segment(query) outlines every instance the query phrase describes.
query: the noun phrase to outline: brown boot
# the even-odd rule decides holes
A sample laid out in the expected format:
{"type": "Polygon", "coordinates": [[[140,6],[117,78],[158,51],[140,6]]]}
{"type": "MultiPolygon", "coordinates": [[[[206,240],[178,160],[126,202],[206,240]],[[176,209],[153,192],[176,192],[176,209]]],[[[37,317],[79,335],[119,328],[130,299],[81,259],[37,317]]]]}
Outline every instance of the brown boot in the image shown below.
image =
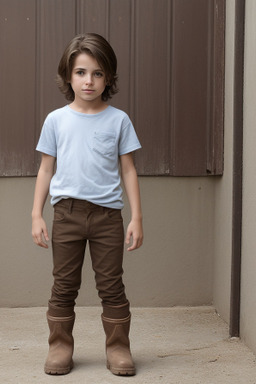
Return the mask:
{"type": "Polygon", "coordinates": [[[106,347],[107,363],[107,367],[113,374],[118,375],[128,376],[135,375],[135,367],[132,358],[130,350],[129,334],[130,324],[131,315],[123,319],[113,319],[107,318],[102,315],[102,321],[104,329],[106,336],[106,347]]]}
{"type": "Polygon", "coordinates": [[[69,373],[73,366],[73,362],[72,358],[74,347],[74,340],[72,334],[73,327],[75,319],[75,313],[71,316],[67,317],[56,317],[50,316],[47,312],[47,318],[50,331],[50,335],[48,340],[49,344],[49,351],[47,359],[45,365],[44,369],[45,373],[55,375],[53,374],[60,375],[69,373]]]}

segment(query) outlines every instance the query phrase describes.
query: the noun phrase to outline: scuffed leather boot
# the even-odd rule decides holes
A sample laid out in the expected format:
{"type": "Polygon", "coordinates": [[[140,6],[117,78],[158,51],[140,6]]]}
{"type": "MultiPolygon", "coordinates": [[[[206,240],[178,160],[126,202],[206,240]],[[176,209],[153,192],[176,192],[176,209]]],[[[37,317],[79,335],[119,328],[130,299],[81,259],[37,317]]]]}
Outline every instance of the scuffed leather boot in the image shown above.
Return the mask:
{"type": "Polygon", "coordinates": [[[113,319],[107,318],[102,315],[102,321],[104,329],[106,336],[106,347],[107,363],[107,367],[113,374],[117,375],[128,376],[135,375],[135,367],[132,358],[130,350],[129,332],[131,315],[123,319],[113,319]]]}
{"type": "Polygon", "coordinates": [[[49,351],[47,359],[45,365],[44,369],[45,373],[55,375],[60,375],[69,373],[73,366],[73,362],[72,358],[74,347],[74,340],[72,335],[73,327],[75,319],[75,313],[71,316],[67,317],[56,317],[50,316],[47,312],[47,318],[50,331],[49,340],[48,338],[49,346],[49,351]]]}

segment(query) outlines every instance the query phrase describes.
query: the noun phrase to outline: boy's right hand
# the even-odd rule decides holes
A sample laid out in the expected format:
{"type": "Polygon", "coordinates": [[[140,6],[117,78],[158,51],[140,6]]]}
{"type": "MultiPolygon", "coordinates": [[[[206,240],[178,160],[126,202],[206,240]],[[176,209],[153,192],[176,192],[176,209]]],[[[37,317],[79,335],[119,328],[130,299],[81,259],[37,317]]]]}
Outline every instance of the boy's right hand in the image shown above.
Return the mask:
{"type": "Polygon", "coordinates": [[[46,224],[43,218],[42,217],[40,218],[34,218],[32,221],[32,236],[35,243],[36,244],[41,247],[46,248],[48,248],[48,244],[46,242],[50,241],[49,240],[48,232],[47,229],[46,224]]]}

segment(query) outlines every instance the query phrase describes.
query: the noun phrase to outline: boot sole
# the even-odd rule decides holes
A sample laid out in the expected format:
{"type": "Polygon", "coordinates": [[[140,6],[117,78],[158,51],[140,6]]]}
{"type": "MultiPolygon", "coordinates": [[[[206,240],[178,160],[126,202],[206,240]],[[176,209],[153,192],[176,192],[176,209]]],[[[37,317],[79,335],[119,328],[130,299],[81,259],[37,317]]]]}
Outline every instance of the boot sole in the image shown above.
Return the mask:
{"type": "Polygon", "coordinates": [[[118,368],[112,367],[107,361],[107,367],[111,372],[113,374],[119,376],[133,376],[137,373],[136,372],[135,368],[118,368]]]}
{"type": "Polygon", "coordinates": [[[51,368],[46,366],[44,367],[44,371],[46,374],[53,375],[64,375],[70,373],[74,365],[72,361],[69,367],[63,368],[51,368]]]}

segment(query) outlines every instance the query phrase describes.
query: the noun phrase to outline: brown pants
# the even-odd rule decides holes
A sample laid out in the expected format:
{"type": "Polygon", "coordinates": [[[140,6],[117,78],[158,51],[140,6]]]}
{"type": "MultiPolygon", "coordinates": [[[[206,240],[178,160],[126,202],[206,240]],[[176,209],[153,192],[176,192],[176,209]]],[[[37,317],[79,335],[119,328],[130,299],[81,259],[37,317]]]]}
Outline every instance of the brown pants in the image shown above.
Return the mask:
{"type": "Polygon", "coordinates": [[[81,275],[86,245],[88,239],[93,269],[95,273],[96,287],[103,306],[117,306],[122,305],[128,302],[126,298],[124,285],[122,280],[123,270],[122,266],[123,260],[124,235],[123,222],[120,210],[102,207],[83,200],[69,199],[63,199],[54,206],[54,216],[52,237],[53,255],[53,268],[54,284],[52,288],[52,295],[49,301],[49,306],[57,308],[68,309],[74,308],[76,300],[81,283],[81,275]]]}

